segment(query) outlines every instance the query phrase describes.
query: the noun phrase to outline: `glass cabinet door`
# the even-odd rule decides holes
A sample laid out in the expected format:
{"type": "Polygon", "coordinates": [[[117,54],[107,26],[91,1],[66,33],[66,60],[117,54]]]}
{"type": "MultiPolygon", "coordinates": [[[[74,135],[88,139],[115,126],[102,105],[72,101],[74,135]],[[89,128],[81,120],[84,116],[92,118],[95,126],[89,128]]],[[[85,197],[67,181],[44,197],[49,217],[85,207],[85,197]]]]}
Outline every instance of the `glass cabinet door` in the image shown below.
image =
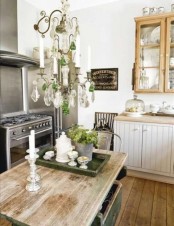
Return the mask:
{"type": "Polygon", "coordinates": [[[171,18],[167,18],[167,26],[166,43],[166,66],[165,83],[165,92],[174,92],[174,17],[169,17],[171,18]]]}
{"type": "Polygon", "coordinates": [[[164,44],[163,44],[165,36],[164,35],[164,30],[165,26],[164,24],[164,20],[160,19],[156,19],[156,20],[145,21],[141,21],[137,23],[136,48],[136,61],[135,70],[136,74],[135,79],[135,91],[138,92],[163,92],[164,67],[164,44]]]}

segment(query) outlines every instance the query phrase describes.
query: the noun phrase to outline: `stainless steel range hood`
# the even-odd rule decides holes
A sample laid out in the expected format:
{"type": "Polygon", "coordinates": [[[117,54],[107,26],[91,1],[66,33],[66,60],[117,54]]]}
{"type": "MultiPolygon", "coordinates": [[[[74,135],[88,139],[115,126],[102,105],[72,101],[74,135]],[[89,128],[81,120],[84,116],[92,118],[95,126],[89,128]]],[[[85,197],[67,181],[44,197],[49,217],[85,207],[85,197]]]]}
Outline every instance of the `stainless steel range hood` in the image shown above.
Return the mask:
{"type": "Polygon", "coordinates": [[[0,51],[0,65],[5,66],[23,67],[26,66],[38,66],[39,64],[39,62],[29,57],[19,54],[12,52],[1,50],[0,51]]]}
{"type": "Polygon", "coordinates": [[[27,66],[35,66],[40,65],[38,61],[29,57],[19,54],[18,53],[18,36],[17,15],[17,0],[0,0],[0,65],[5,66],[22,67],[27,66]]]}

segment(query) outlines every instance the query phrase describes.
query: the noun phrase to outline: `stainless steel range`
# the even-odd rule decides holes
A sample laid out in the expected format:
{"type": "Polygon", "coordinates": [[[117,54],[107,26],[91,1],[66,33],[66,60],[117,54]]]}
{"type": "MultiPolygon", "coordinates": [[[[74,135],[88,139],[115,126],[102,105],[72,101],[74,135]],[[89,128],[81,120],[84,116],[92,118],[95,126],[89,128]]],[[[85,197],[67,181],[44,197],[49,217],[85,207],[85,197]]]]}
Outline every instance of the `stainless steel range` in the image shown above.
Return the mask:
{"type": "Polygon", "coordinates": [[[52,118],[53,117],[45,115],[37,114],[27,114],[23,115],[19,115],[14,117],[7,117],[0,120],[0,173],[24,161],[25,159],[26,151],[29,147],[29,140],[30,130],[35,130],[35,144],[37,148],[41,148],[41,147],[53,145],[52,118]]]}

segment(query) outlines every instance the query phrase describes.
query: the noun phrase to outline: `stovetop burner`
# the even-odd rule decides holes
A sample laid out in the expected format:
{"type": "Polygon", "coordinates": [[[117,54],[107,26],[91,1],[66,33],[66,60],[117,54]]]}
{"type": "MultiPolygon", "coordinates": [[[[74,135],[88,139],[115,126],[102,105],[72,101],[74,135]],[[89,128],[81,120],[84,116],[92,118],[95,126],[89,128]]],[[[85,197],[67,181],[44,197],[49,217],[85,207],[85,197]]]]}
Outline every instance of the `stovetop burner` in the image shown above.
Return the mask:
{"type": "Polygon", "coordinates": [[[33,121],[36,120],[41,119],[49,116],[45,115],[39,114],[36,114],[32,113],[34,114],[25,114],[12,117],[8,117],[0,119],[0,126],[10,126],[24,123],[25,122],[33,121]]]}

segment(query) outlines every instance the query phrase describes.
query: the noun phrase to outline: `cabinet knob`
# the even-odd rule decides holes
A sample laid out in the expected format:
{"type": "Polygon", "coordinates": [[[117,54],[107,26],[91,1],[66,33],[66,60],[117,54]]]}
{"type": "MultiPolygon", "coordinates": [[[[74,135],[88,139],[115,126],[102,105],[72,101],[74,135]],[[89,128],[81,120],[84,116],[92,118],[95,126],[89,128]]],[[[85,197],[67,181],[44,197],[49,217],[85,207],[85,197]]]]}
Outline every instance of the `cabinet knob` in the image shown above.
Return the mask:
{"type": "Polygon", "coordinates": [[[140,128],[136,128],[132,131],[138,131],[139,129],[140,128]]]}

